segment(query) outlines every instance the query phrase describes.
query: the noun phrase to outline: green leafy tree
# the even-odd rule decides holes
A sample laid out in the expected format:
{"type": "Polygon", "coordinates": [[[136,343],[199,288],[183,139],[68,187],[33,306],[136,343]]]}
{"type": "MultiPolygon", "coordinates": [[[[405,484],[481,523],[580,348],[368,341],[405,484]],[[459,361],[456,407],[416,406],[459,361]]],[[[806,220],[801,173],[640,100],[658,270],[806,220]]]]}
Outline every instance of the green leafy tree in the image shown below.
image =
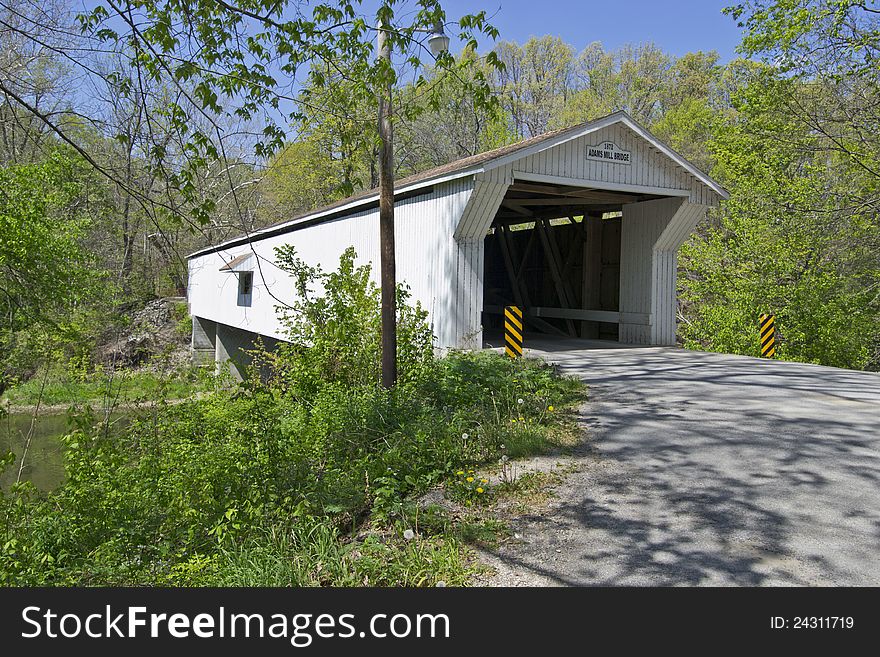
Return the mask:
{"type": "MultiPolygon", "coordinates": [[[[290,389],[294,397],[300,399],[312,397],[321,385],[329,382],[351,388],[378,385],[380,372],[380,300],[378,287],[371,281],[371,265],[355,265],[356,254],[353,248],[346,249],[340,258],[338,270],[330,272],[309,266],[298,257],[293,246],[277,248],[277,261],[280,267],[292,275],[298,298],[288,307],[279,307],[278,311],[288,330],[289,343],[280,347],[276,367],[284,387],[290,389]]],[[[408,306],[409,295],[406,287],[398,287],[398,327],[400,346],[398,351],[399,383],[404,387],[420,380],[433,361],[433,336],[427,321],[427,313],[418,305],[408,306]]]]}
{"type": "Polygon", "coordinates": [[[345,192],[340,183],[342,178],[338,162],[332,159],[319,142],[313,137],[306,137],[284,147],[270,162],[261,182],[261,191],[274,202],[277,208],[272,214],[274,219],[281,220],[332,202],[345,196],[345,192]]]}
{"type": "MultiPolygon", "coordinates": [[[[415,116],[402,116],[396,137],[398,145],[398,170],[400,175],[407,175],[515,142],[519,138],[512,128],[501,103],[487,105],[478,102],[467,89],[474,84],[484,84],[492,80],[495,70],[471,49],[466,49],[456,58],[461,64],[455,75],[447,75],[439,80],[441,101],[437,107],[415,112],[415,116]],[[463,75],[471,81],[464,85],[458,80],[463,75]]],[[[420,96],[419,89],[411,85],[402,89],[401,102],[402,106],[418,105],[420,96]]]]}
{"type": "MultiPolygon", "coordinates": [[[[150,166],[161,170],[164,178],[184,203],[169,209],[189,208],[189,217],[198,225],[206,224],[216,208],[216,199],[198,194],[199,171],[216,161],[227,161],[231,156],[229,139],[239,133],[238,126],[260,126],[250,145],[256,158],[268,158],[285,145],[286,122],[300,123],[316,110],[330,114],[344,91],[344,107],[374,106],[378,90],[397,81],[399,71],[373,53],[378,22],[391,27],[389,35],[393,51],[404,54],[403,64],[415,72],[414,81],[429,105],[436,100],[435,85],[428,84],[419,58],[428,29],[447,20],[438,0],[418,0],[405,21],[396,19],[396,11],[405,5],[397,0],[383,0],[371,15],[364,14],[360,0],[339,0],[311,4],[258,0],[240,4],[202,0],[107,0],[79,17],[84,33],[126,55],[125,64],[104,77],[109,86],[124,97],[137,95],[145,81],[155,85],[168,85],[176,91],[157,115],[172,133],[186,138],[179,150],[169,150],[163,143],[154,143],[147,153],[150,166]],[[292,91],[301,85],[303,93],[292,91]]],[[[477,36],[496,34],[482,12],[464,16],[457,22],[462,43],[475,45],[477,36]]],[[[434,67],[441,71],[456,69],[455,59],[446,52],[435,58],[434,67]]],[[[488,89],[472,88],[475,97],[490,101],[488,89]]],[[[357,125],[346,137],[364,132],[357,125]]]]}
{"type": "Polygon", "coordinates": [[[556,116],[574,91],[575,55],[573,48],[558,38],[549,36],[533,37],[521,46],[511,42],[504,42],[495,47],[498,58],[503,65],[496,73],[496,85],[501,98],[501,102],[509,117],[513,131],[522,138],[539,135],[547,131],[556,116]]]}
{"type": "Polygon", "coordinates": [[[864,0],[764,0],[743,3],[728,10],[746,30],[741,49],[747,56],[763,60],[776,75],[762,77],[759,81],[776,102],[773,111],[784,112],[801,132],[816,135],[810,145],[818,149],[833,162],[835,169],[847,168],[846,176],[855,176],[848,195],[840,198],[841,206],[856,204],[877,204],[880,185],[880,116],[876,107],[880,99],[880,10],[864,0]]]}
{"type": "Polygon", "coordinates": [[[0,333],[0,390],[6,387],[16,374],[26,373],[38,356],[72,338],[79,329],[77,307],[94,296],[97,278],[90,268],[91,259],[80,243],[90,223],[76,162],[57,152],[39,164],[15,165],[0,168],[0,312],[3,318],[0,333]]]}
{"type": "Polygon", "coordinates": [[[775,312],[780,333],[782,357],[845,367],[877,369],[880,363],[880,223],[877,219],[878,185],[877,77],[878,13],[861,2],[748,2],[730,10],[747,30],[742,52],[765,61],[763,65],[740,66],[730,94],[733,115],[715,125],[712,143],[716,175],[733,193],[722,211],[683,252],[684,336],[687,345],[757,355],[757,317],[760,312],[775,312]]]}
{"type": "Polygon", "coordinates": [[[815,137],[796,133],[797,126],[762,111],[750,116],[747,123],[718,128],[712,144],[717,174],[731,191],[731,198],[707,227],[683,249],[681,278],[684,320],[680,327],[686,346],[755,355],[759,354],[757,325],[760,312],[775,312],[781,341],[779,356],[785,358],[853,368],[870,367],[875,357],[878,337],[877,270],[876,256],[877,226],[871,214],[840,210],[824,157],[804,158],[804,152],[815,137]],[[768,134],[786,135],[787,140],[759,138],[768,134]]]}
{"type": "Polygon", "coordinates": [[[651,43],[635,46],[626,46],[615,52],[606,52],[599,43],[593,43],[584,50],[578,58],[577,77],[579,84],[577,92],[571,95],[556,122],[557,125],[571,125],[619,110],[625,110],[639,122],[650,125],[662,114],[664,91],[670,83],[670,70],[673,59],[651,43]]]}

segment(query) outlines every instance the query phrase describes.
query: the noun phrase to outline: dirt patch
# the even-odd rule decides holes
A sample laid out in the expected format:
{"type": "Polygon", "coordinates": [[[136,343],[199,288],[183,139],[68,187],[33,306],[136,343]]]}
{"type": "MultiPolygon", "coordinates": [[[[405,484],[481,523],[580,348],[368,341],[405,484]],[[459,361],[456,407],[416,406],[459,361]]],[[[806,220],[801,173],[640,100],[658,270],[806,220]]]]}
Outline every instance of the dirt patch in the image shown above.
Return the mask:
{"type": "MultiPolygon", "coordinates": [[[[522,550],[528,550],[535,524],[542,526],[541,533],[554,532],[554,515],[560,506],[560,495],[584,466],[584,460],[596,458],[585,436],[576,449],[564,454],[545,455],[504,463],[491,476],[499,491],[498,499],[490,509],[492,516],[505,522],[508,535],[496,545],[487,545],[476,548],[479,559],[486,566],[471,582],[471,586],[552,586],[558,584],[551,579],[543,576],[533,570],[519,567],[515,555],[522,550]]],[[[553,548],[543,557],[552,561],[559,550],[553,548]]]]}
{"type": "MultiPolygon", "coordinates": [[[[478,563],[470,586],[546,586],[555,584],[551,579],[542,577],[533,570],[517,567],[515,554],[529,546],[529,538],[535,524],[552,525],[554,515],[560,505],[560,495],[586,463],[595,459],[594,451],[586,437],[582,436],[580,441],[574,448],[516,460],[503,460],[476,473],[478,477],[488,479],[493,496],[490,504],[466,506],[449,498],[442,488],[433,489],[419,499],[418,503],[421,508],[439,508],[456,525],[458,534],[473,549],[478,563]]],[[[557,553],[551,549],[545,557],[551,560],[557,553]]]]}

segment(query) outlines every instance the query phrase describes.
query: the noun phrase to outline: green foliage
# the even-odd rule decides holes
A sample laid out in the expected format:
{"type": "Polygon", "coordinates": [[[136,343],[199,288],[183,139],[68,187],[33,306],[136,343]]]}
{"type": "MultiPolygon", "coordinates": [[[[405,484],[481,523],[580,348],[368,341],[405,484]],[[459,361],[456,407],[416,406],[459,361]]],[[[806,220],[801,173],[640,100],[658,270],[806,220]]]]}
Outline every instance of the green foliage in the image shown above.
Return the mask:
{"type": "MultiPolygon", "coordinates": [[[[380,359],[380,297],[378,288],[370,279],[370,265],[355,266],[355,250],[349,247],[341,256],[339,270],[328,273],[307,265],[297,257],[292,246],[277,248],[277,265],[290,273],[295,281],[297,298],[292,307],[279,307],[279,312],[288,329],[289,344],[280,346],[276,366],[280,386],[289,390],[296,398],[312,398],[321,384],[336,383],[345,386],[362,386],[378,382],[380,359]]],[[[400,384],[405,385],[419,379],[433,359],[432,334],[426,323],[427,314],[417,303],[415,307],[408,306],[409,293],[400,285],[397,290],[398,306],[398,363],[400,384]]]]}
{"type": "Polygon", "coordinates": [[[488,480],[480,477],[474,470],[460,470],[455,473],[456,476],[449,481],[446,488],[447,494],[453,499],[467,506],[478,504],[487,504],[491,496],[491,492],[488,480]]]}
{"type": "Polygon", "coordinates": [[[289,218],[320,206],[328,204],[351,193],[354,189],[351,183],[347,186],[339,164],[315,137],[311,136],[287,145],[271,160],[262,184],[265,194],[279,206],[282,216],[289,218]]]}
{"type": "Polygon", "coordinates": [[[725,9],[746,30],[740,50],[750,56],[760,56],[766,61],[772,61],[783,73],[799,75],[806,73],[811,76],[817,73],[824,76],[861,78],[864,82],[876,84],[876,76],[880,62],[880,27],[877,20],[878,11],[863,0],[753,0],[725,9]]]}
{"type": "Polygon", "coordinates": [[[157,371],[145,370],[106,372],[101,368],[95,369],[89,359],[71,358],[65,371],[52,370],[44,385],[40,376],[6,390],[4,400],[15,406],[31,406],[39,403],[43,405],[75,405],[111,400],[115,403],[123,404],[160,398],[171,400],[181,399],[211,388],[213,384],[206,373],[196,368],[185,368],[169,371],[157,371]]]}
{"type": "Polygon", "coordinates": [[[17,584],[334,585],[425,585],[464,582],[468,569],[455,534],[398,536],[396,528],[410,521],[408,498],[448,479],[455,472],[500,456],[519,424],[529,424],[549,441],[564,428],[564,414],[546,412],[548,405],[569,406],[582,399],[582,385],[533,360],[512,361],[494,353],[458,354],[435,360],[422,312],[401,305],[401,385],[386,391],[377,381],[378,302],[366,268],[354,266],[354,253],[346,252],[337,271],[327,274],[306,268],[291,255],[287,260],[302,292],[321,287],[288,312],[293,346],[257,359],[257,369],[242,384],[176,405],[160,405],[134,415],[123,431],[111,432],[88,412],[76,416],[76,428],[65,439],[66,484],[48,495],[38,495],[29,485],[17,486],[0,498],[0,582],[17,584]],[[381,542],[370,532],[354,541],[348,533],[368,520],[396,536],[381,542]]]}
{"type": "Polygon", "coordinates": [[[468,519],[462,522],[458,530],[463,540],[468,543],[491,548],[496,547],[501,540],[511,537],[513,533],[508,525],[504,522],[500,520],[492,518],[484,518],[482,519],[468,519]]]}
{"type": "Polygon", "coordinates": [[[703,170],[712,170],[712,154],[706,150],[706,145],[713,136],[713,126],[717,124],[719,110],[711,106],[706,98],[698,97],[688,98],[671,108],[658,120],[653,129],[656,135],[703,170]]]}
{"type": "MultiPolygon", "coordinates": [[[[454,72],[433,70],[430,84],[437,88],[438,104],[425,110],[402,113],[395,128],[396,156],[398,175],[412,174],[462,158],[475,155],[481,152],[513,143],[519,139],[509,124],[507,113],[500,103],[487,103],[471,92],[475,84],[481,88],[490,84],[498,70],[489,60],[497,54],[494,50],[483,57],[471,49],[466,49],[456,57],[457,68],[454,72]],[[463,85],[461,79],[469,81],[463,85]]],[[[422,91],[418,86],[410,85],[400,90],[398,106],[420,108],[422,91]]],[[[505,98],[494,88],[493,93],[500,99],[505,98]]]]}
{"type": "Polygon", "coordinates": [[[200,563],[196,563],[197,573],[193,579],[202,585],[223,586],[431,586],[440,581],[457,585],[465,584],[469,569],[455,541],[433,538],[410,541],[381,541],[377,535],[368,535],[364,539],[351,542],[342,541],[339,532],[330,522],[313,520],[295,525],[292,530],[273,529],[263,536],[229,548],[223,548],[210,564],[211,570],[208,574],[200,563]]]}
{"type": "MultiPolygon", "coordinates": [[[[571,46],[554,37],[531,38],[522,45],[506,42],[499,44],[495,50],[505,67],[494,74],[495,85],[511,129],[521,138],[539,134],[551,128],[567,127],[623,109],[646,127],[654,127],[670,113],[679,112],[682,104],[697,103],[714,105],[719,72],[717,52],[689,53],[679,58],[672,57],[652,43],[623,47],[615,51],[606,51],[600,42],[591,43],[577,56],[571,46]]],[[[692,154],[705,153],[704,142],[689,143],[682,139],[692,154]]],[[[679,133],[667,130],[667,136],[679,133]]]]}
{"type": "Polygon", "coordinates": [[[90,221],[89,213],[79,204],[83,201],[78,166],[61,152],[55,152],[41,163],[0,167],[0,306],[0,313],[4,318],[0,331],[0,392],[8,385],[15,374],[28,371],[40,357],[50,353],[64,342],[71,342],[82,332],[82,314],[73,309],[96,294],[99,277],[89,269],[91,258],[80,242],[90,221]]]}
{"type": "Polygon", "coordinates": [[[876,15],[866,11],[863,3],[779,0],[745,3],[731,10],[748,30],[742,50],[773,64],[734,64],[729,67],[731,111],[713,121],[708,145],[717,164],[713,173],[731,192],[731,198],[683,251],[681,284],[685,321],[680,328],[686,346],[759,355],[757,320],[761,312],[775,313],[782,358],[860,369],[880,368],[880,224],[873,209],[880,200],[880,126],[876,112],[878,33],[876,15]]]}
{"type": "Polygon", "coordinates": [[[863,213],[837,212],[837,201],[829,191],[844,181],[829,176],[828,162],[804,156],[813,138],[805,135],[802,143],[793,140],[804,133],[765,111],[749,115],[749,123],[719,129],[713,144],[718,161],[724,163],[721,174],[733,193],[721,214],[683,249],[683,296],[687,320],[681,328],[686,345],[759,356],[758,317],[761,312],[775,312],[780,341],[779,357],[845,367],[864,368],[871,363],[880,340],[879,307],[872,281],[877,281],[878,261],[871,247],[880,236],[876,222],[863,213]],[[757,139],[757,134],[788,134],[788,141],[757,139]]]}
{"type": "Polygon", "coordinates": [[[499,43],[495,50],[498,58],[504,66],[496,72],[496,85],[500,93],[501,103],[512,122],[512,130],[523,137],[535,136],[546,131],[554,117],[560,112],[572,90],[574,73],[574,49],[556,36],[531,37],[524,45],[507,42],[499,43]]]}
{"type": "MultiPolygon", "coordinates": [[[[316,108],[329,115],[350,115],[348,108],[370,106],[379,93],[396,84],[401,66],[413,71],[413,85],[421,90],[423,108],[438,105],[438,91],[429,82],[417,53],[425,30],[448,21],[438,0],[420,0],[398,17],[399,0],[382,0],[368,17],[357,0],[335,0],[310,5],[274,0],[252,0],[245,8],[233,4],[186,0],[171,2],[135,0],[122,9],[112,3],[99,3],[76,16],[84,34],[125,54],[102,79],[113,95],[139,104],[144,87],[164,86],[172,90],[156,113],[172,134],[185,139],[174,149],[150,132],[145,155],[148,169],[169,185],[197,225],[206,225],[216,208],[216,198],[200,190],[200,172],[224,161],[230,131],[214,117],[225,116],[245,124],[262,121],[262,131],[254,136],[253,152],[259,159],[270,157],[284,146],[285,124],[302,122],[316,108]],[[375,26],[380,23],[389,27],[386,33],[390,49],[401,56],[395,64],[374,54],[375,26]],[[301,80],[306,77],[300,97],[287,96],[283,90],[301,80]],[[343,80],[344,94],[333,93],[343,80]],[[144,43],[133,52],[130,43],[144,43]]],[[[457,36],[464,47],[475,48],[479,37],[495,38],[498,32],[488,23],[486,12],[474,12],[459,19],[457,36]]],[[[365,126],[354,123],[337,132],[345,151],[362,139],[365,126]]],[[[473,77],[468,87],[476,102],[487,105],[495,102],[485,81],[473,77]]],[[[439,71],[457,71],[459,64],[450,53],[436,56],[432,64],[439,71]]]]}

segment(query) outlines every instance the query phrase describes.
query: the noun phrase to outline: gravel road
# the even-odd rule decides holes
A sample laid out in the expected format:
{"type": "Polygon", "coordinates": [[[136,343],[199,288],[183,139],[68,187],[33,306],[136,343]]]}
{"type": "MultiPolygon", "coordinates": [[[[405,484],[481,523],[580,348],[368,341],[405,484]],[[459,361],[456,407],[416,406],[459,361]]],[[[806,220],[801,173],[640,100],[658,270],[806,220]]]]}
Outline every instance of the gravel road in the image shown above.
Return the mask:
{"type": "Polygon", "coordinates": [[[519,537],[482,556],[498,570],[489,585],[880,585],[880,375],[816,366],[665,348],[584,348],[584,342],[533,343],[531,353],[555,362],[590,385],[590,402],[581,410],[589,438],[575,458],[578,468],[556,492],[557,498],[543,514],[519,518],[512,527],[519,537]]]}

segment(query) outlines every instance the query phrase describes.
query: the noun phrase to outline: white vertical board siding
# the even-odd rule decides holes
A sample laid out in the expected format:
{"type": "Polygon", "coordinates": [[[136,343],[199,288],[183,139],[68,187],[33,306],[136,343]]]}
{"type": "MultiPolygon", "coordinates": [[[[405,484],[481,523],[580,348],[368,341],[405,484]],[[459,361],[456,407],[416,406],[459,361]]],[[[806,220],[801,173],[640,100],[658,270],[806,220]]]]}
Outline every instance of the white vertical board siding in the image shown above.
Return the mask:
{"type": "Polygon", "coordinates": [[[621,246],[620,310],[621,314],[620,331],[620,342],[635,344],[674,345],[676,338],[676,294],[677,250],[706,212],[706,207],[675,198],[669,198],[627,205],[623,207],[621,246]]]}
{"type": "Polygon", "coordinates": [[[586,187],[601,189],[604,182],[616,186],[629,185],[667,189],[677,192],[686,192],[690,202],[706,205],[717,204],[720,198],[717,193],[698,180],[685,169],[656,149],[625,125],[615,124],[562,144],[528,156],[518,161],[505,165],[511,177],[516,178],[518,174],[534,174],[563,179],[578,180],[586,187]],[[620,149],[632,152],[631,165],[586,159],[586,148],[607,141],[614,142],[620,149]]]}
{"type": "Polygon", "coordinates": [[[651,345],[676,345],[677,326],[676,322],[677,308],[676,286],[677,282],[677,259],[678,249],[696,227],[697,223],[707,214],[708,206],[685,202],[678,209],[669,221],[666,227],[656,241],[653,248],[653,267],[652,324],[651,345]]]}
{"type": "Polygon", "coordinates": [[[437,312],[443,316],[443,321],[438,323],[439,330],[437,334],[439,345],[443,348],[451,347],[472,349],[480,347],[482,342],[481,314],[482,308],[484,240],[480,239],[453,240],[447,255],[447,270],[449,274],[449,297],[437,312]]]}
{"type": "Polygon", "coordinates": [[[459,222],[455,227],[454,236],[458,239],[470,239],[483,238],[491,225],[511,181],[504,175],[499,181],[483,174],[478,174],[475,178],[473,193],[471,195],[459,222]]]}
{"type": "Polygon", "coordinates": [[[511,181],[508,172],[496,170],[487,174],[479,174],[475,177],[473,190],[451,231],[452,239],[446,256],[451,296],[449,302],[442,308],[449,321],[444,322],[444,333],[438,334],[440,346],[468,349],[479,349],[482,345],[482,333],[481,316],[483,304],[483,281],[486,234],[492,223],[511,181]]]}
{"type": "Polygon", "coordinates": [[[619,341],[630,344],[651,344],[652,305],[657,289],[654,285],[653,247],[677,209],[683,203],[683,199],[662,199],[653,201],[624,205],[621,229],[620,294],[619,341]]]}
{"type": "Polygon", "coordinates": [[[438,347],[442,349],[473,346],[466,342],[466,338],[473,334],[480,334],[480,315],[482,303],[482,240],[456,239],[455,233],[462,220],[474,192],[473,179],[450,182],[448,186],[462,189],[450,199],[450,205],[442,216],[433,218],[441,226],[434,242],[433,252],[425,253],[418,244],[413,244],[414,257],[436,260],[437,273],[432,282],[434,304],[432,310],[433,325],[438,347]]]}
{"type": "MultiPolygon", "coordinates": [[[[660,200],[624,206],[621,253],[620,338],[624,342],[667,344],[674,342],[676,250],[693,228],[706,205],[717,205],[724,190],[700,174],[621,115],[549,141],[498,154],[497,158],[467,163],[463,169],[445,173],[434,183],[413,181],[406,189],[425,193],[396,203],[397,280],[409,285],[413,298],[427,310],[439,347],[480,347],[483,292],[484,239],[510,184],[516,179],[597,189],[607,189],[663,196],[660,200]],[[632,154],[630,165],[586,159],[586,148],[609,141],[632,154]]],[[[275,266],[275,247],[290,243],[307,264],[334,270],[345,247],[354,246],[360,264],[372,263],[374,282],[379,278],[378,209],[353,209],[366,201],[353,200],[347,214],[332,219],[306,218],[295,230],[190,258],[189,264],[189,296],[193,316],[274,338],[284,338],[285,330],[277,319],[275,306],[293,301],[293,285],[288,275],[275,266]],[[234,258],[251,252],[256,255],[252,304],[248,307],[237,306],[238,276],[219,269],[234,258]]]]}
{"type": "Polygon", "coordinates": [[[653,253],[652,267],[651,330],[649,343],[653,345],[674,345],[676,340],[676,287],[677,251],[655,251],[653,253]]]}
{"type": "MultiPolygon", "coordinates": [[[[319,265],[326,271],[334,270],[343,251],[350,246],[356,248],[358,264],[372,263],[373,282],[379,282],[379,242],[378,209],[370,209],[251,243],[192,258],[189,262],[189,287],[190,311],[192,315],[263,335],[283,339],[286,331],[278,320],[275,306],[295,300],[291,278],[275,265],[275,248],[285,244],[293,245],[301,259],[309,265],[319,265]],[[249,252],[255,252],[254,283],[251,307],[237,306],[237,276],[219,269],[234,258],[249,252]]],[[[458,335],[459,327],[450,330],[447,325],[457,317],[455,276],[450,276],[449,263],[458,257],[453,233],[473,188],[473,179],[460,179],[436,186],[431,193],[397,202],[395,206],[395,233],[398,280],[410,286],[413,298],[427,310],[441,347],[457,345],[444,342],[445,336],[458,335]]]]}

